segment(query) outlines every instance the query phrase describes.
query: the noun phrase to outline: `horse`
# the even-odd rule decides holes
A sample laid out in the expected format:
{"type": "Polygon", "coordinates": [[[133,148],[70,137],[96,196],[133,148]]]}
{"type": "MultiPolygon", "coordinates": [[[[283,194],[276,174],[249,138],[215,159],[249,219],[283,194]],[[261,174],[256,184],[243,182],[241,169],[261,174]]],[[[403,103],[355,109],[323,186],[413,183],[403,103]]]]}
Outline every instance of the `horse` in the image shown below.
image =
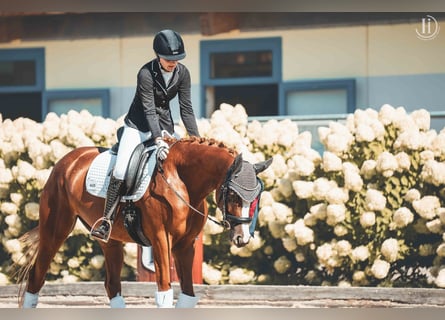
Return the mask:
{"type": "MultiPolygon", "coordinates": [[[[223,215],[223,220],[218,222],[225,227],[232,242],[239,247],[245,246],[252,235],[251,228],[253,223],[250,208],[259,198],[263,185],[257,174],[266,169],[272,163],[272,158],[254,164],[242,159],[242,154],[214,139],[191,137],[182,139],[164,138],[170,147],[169,155],[154,171],[147,189],[141,198],[134,203],[141,211],[141,228],[152,245],[156,277],[155,303],[157,307],[173,307],[173,293],[170,276],[170,257],[173,256],[180,285],[180,290],[175,307],[195,307],[199,299],[194,293],[192,277],[192,270],[195,248],[195,241],[209,217],[206,199],[213,191],[218,207],[223,215]],[[256,187],[254,199],[248,199],[251,203],[246,202],[246,194],[253,191],[252,181],[261,182],[261,191],[256,187]]],[[[90,230],[95,221],[103,215],[104,199],[87,193],[85,182],[88,169],[93,160],[104,148],[89,146],[76,148],[68,153],[55,164],[41,193],[40,202],[39,222],[37,226],[23,235],[21,240],[27,248],[25,252],[26,262],[20,268],[19,282],[26,285],[24,289],[19,289],[19,307],[28,308],[37,306],[39,293],[44,284],[46,274],[50,264],[56,253],[73,229],[78,218],[90,230]]],[[[123,263],[123,244],[127,242],[136,242],[130,237],[125,225],[120,202],[108,243],[99,241],[105,260],[106,273],[104,284],[111,307],[125,307],[125,301],[122,295],[120,274],[123,263]]]]}

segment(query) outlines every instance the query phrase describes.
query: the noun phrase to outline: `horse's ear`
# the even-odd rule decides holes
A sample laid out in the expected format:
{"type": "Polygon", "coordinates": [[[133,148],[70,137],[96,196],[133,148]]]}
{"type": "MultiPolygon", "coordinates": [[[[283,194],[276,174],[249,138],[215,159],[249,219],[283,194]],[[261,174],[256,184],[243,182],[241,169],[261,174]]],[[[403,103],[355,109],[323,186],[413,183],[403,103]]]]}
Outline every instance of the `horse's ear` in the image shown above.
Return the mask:
{"type": "Polygon", "coordinates": [[[263,171],[268,168],[271,164],[273,160],[273,158],[268,158],[270,159],[254,164],[253,166],[256,173],[257,174],[263,171]]]}
{"type": "Polygon", "coordinates": [[[240,154],[236,156],[235,159],[233,163],[233,174],[234,174],[241,170],[242,166],[243,159],[242,158],[242,154],[240,154]]]}

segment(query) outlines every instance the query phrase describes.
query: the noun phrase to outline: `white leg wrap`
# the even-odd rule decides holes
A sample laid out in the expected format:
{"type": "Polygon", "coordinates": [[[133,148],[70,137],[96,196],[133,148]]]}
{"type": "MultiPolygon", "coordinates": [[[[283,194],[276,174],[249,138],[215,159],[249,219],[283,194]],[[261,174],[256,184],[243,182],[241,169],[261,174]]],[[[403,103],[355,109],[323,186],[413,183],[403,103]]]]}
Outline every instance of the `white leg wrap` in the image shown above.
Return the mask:
{"type": "Polygon", "coordinates": [[[155,292],[155,301],[158,308],[172,308],[173,306],[173,289],[170,289],[166,291],[159,291],[155,292]]]}
{"type": "Polygon", "coordinates": [[[126,307],[125,302],[122,296],[118,293],[115,297],[110,300],[110,307],[113,308],[124,308],[126,307]]]}
{"type": "Polygon", "coordinates": [[[199,297],[194,296],[190,296],[185,294],[181,292],[178,297],[178,299],[175,307],[178,308],[194,308],[198,302],[199,298],[199,297]]]}
{"type": "Polygon", "coordinates": [[[36,308],[38,301],[39,293],[35,293],[35,294],[27,292],[25,292],[24,297],[22,308],[36,308]]]}

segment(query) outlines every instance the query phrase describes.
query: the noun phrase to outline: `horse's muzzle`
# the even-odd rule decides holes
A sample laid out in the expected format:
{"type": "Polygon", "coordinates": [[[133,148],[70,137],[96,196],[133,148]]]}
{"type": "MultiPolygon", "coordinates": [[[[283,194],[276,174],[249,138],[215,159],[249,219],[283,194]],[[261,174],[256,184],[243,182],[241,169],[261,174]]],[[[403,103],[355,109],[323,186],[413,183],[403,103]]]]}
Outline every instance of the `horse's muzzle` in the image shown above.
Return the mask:
{"type": "Polygon", "coordinates": [[[251,237],[248,231],[243,228],[243,225],[238,225],[231,229],[230,232],[230,238],[233,244],[240,248],[246,246],[249,242],[251,237]]]}

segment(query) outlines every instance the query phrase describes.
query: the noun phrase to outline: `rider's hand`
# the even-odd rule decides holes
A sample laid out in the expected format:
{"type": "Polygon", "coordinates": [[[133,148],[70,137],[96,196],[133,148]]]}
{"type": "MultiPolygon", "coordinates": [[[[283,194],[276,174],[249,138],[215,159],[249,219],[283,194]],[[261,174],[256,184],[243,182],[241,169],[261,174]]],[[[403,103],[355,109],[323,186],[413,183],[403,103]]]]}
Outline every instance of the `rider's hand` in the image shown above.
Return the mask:
{"type": "Polygon", "coordinates": [[[158,160],[162,161],[166,159],[169,152],[169,146],[162,138],[158,138],[157,140],[156,138],[157,152],[157,156],[158,160]]]}

